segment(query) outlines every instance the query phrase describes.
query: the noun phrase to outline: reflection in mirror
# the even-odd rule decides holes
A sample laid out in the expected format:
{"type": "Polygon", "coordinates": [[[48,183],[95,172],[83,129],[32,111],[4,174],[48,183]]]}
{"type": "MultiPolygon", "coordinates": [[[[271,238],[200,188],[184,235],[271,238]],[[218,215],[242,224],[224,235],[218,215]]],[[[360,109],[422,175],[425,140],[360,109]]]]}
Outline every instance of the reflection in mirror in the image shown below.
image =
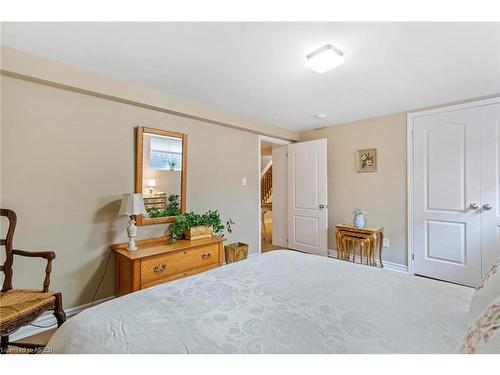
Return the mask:
{"type": "Polygon", "coordinates": [[[137,166],[136,186],[136,190],[143,194],[145,208],[147,213],[137,222],[141,224],[153,224],[173,221],[173,217],[184,211],[185,191],[184,185],[185,161],[185,149],[186,135],[159,130],[139,127],[137,133],[137,146],[143,145],[141,155],[137,155],[139,160],[142,164],[137,166]]]}

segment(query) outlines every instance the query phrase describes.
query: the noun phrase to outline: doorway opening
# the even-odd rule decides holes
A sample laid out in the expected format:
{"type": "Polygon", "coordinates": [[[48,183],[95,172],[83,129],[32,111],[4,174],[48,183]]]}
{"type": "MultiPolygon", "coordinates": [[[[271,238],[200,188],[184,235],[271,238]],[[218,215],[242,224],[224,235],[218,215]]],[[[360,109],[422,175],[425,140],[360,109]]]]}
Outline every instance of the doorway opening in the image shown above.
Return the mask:
{"type": "Polygon", "coordinates": [[[286,155],[286,146],[290,142],[265,136],[260,136],[259,147],[259,184],[260,188],[259,201],[259,223],[260,251],[263,252],[286,248],[287,246],[286,238],[287,234],[286,213],[287,201],[286,190],[286,176],[287,172],[286,155]]]}

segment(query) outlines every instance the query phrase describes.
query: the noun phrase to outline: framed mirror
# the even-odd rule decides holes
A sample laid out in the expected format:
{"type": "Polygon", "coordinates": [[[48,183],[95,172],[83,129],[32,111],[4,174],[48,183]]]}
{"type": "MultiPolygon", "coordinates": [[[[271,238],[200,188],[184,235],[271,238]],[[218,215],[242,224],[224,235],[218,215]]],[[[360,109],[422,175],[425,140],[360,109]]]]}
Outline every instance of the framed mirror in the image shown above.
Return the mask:
{"type": "Polygon", "coordinates": [[[187,134],[179,133],[139,126],[136,129],[135,192],[143,194],[145,208],[148,214],[136,216],[137,225],[146,225],[173,222],[177,214],[186,212],[186,186],[187,164],[187,134]]]}

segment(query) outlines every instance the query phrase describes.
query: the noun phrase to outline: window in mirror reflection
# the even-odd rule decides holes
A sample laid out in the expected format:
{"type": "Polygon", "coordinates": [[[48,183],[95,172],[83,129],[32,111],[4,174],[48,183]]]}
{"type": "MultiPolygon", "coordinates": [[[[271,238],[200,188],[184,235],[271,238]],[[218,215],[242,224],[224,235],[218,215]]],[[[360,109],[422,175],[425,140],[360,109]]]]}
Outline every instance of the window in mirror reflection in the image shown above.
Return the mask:
{"type": "Polygon", "coordinates": [[[149,136],[150,140],[150,154],[149,165],[151,169],[168,170],[166,169],[180,171],[182,166],[182,141],[176,138],[153,136],[149,136]]]}
{"type": "Polygon", "coordinates": [[[174,216],[180,214],[180,205],[182,162],[182,140],[177,138],[144,133],[143,149],[143,191],[145,207],[149,217],[153,218],[174,216]]]}

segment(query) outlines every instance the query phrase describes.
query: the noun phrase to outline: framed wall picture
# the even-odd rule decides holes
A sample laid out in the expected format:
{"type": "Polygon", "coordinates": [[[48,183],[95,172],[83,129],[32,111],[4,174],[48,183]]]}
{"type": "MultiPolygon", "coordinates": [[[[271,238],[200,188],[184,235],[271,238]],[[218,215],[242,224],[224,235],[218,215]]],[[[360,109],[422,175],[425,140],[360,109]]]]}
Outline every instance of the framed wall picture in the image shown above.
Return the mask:
{"type": "Polygon", "coordinates": [[[356,151],[356,169],[358,173],[365,172],[377,172],[377,149],[373,148],[374,149],[364,149],[356,151]]]}

